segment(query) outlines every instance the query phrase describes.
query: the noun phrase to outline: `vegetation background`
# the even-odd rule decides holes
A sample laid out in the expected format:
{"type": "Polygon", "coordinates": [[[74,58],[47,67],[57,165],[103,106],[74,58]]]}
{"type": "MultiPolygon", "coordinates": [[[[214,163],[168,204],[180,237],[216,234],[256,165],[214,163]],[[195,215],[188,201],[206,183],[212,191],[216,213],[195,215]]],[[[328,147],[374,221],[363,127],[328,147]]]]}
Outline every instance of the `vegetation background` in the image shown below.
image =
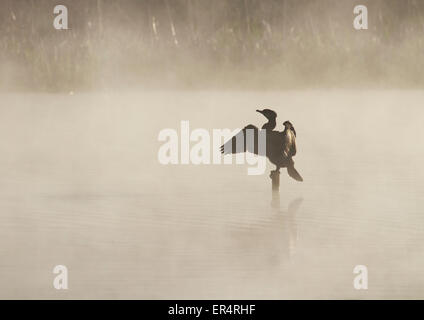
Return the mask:
{"type": "Polygon", "coordinates": [[[423,87],[424,61],[424,1],[415,0],[206,0],[64,0],[59,2],[50,0],[2,0],[0,6],[0,88],[4,90],[31,90],[54,91],[87,90],[109,87],[124,87],[198,89],[281,89],[305,87],[423,87]],[[59,3],[68,7],[69,29],[60,31],[53,28],[53,7],[59,3]],[[353,28],[353,8],[360,3],[368,7],[369,29],[358,31],[353,28]]]}

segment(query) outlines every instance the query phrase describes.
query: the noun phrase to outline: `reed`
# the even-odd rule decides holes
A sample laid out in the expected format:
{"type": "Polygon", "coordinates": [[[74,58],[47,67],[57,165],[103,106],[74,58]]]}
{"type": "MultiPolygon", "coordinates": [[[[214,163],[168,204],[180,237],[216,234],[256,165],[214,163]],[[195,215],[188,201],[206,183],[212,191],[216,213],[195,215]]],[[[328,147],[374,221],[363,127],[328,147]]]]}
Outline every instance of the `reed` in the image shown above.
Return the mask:
{"type": "Polygon", "coordinates": [[[360,3],[368,6],[370,30],[357,32],[352,26],[354,1],[320,0],[141,0],[114,1],[110,0],[67,0],[60,2],[68,7],[70,30],[58,31],[52,27],[54,0],[3,0],[0,6],[0,85],[8,84],[21,89],[33,90],[62,91],[120,85],[124,86],[139,85],[148,87],[197,88],[261,88],[280,89],[305,86],[340,86],[373,85],[422,87],[424,83],[422,74],[423,64],[424,2],[413,0],[365,0],[360,3]]]}

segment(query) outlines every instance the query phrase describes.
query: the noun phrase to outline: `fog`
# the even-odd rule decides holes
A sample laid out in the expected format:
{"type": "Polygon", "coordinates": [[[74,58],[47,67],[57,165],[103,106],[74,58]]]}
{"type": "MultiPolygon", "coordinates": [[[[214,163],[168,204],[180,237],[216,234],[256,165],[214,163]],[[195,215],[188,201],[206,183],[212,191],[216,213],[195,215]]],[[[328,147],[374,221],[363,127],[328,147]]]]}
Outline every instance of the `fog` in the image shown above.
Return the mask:
{"type": "Polygon", "coordinates": [[[1,184],[1,298],[7,298],[384,298],[423,298],[423,199],[422,139],[424,133],[421,122],[423,93],[419,91],[338,91],[249,92],[190,92],[77,94],[73,96],[36,94],[6,95],[1,112],[1,184]],[[254,109],[261,104],[273,106],[279,115],[278,130],[283,119],[291,119],[298,133],[298,153],[295,165],[305,180],[302,184],[292,180],[282,170],[279,200],[272,197],[269,175],[248,176],[245,165],[160,165],[156,158],[160,144],[156,136],[162,128],[179,128],[181,119],[189,119],[191,128],[213,129],[218,122],[223,128],[248,123],[259,125],[265,120],[254,109]],[[70,290],[58,293],[52,286],[52,267],[59,264],[67,265],[70,276],[70,290]],[[369,269],[369,290],[359,291],[353,289],[353,266],[364,263],[369,269]],[[401,104],[408,112],[398,111],[401,104]]]}
{"type": "Polygon", "coordinates": [[[352,26],[354,1],[213,1],[90,1],[63,1],[69,12],[69,30],[54,30],[53,1],[4,1],[0,5],[0,155],[0,298],[39,299],[325,299],[424,298],[423,149],[422,37],[424,5],[417,1],[361,1],[369,8],[369,30],[356,31],[352,26]],[[266,119],[254,110],[267,107],[277,111],[277,130],[283,130],[283,122],[290,119],[297,131],[297,154],[294,159],[304,182],[295,182],[282,168],[279,194],[271,191],[269,172],[275,168],[268,162],[265,175],[247,175],[248,165],[163,165],[158,161],[159,133],[164,128],[179,130],[181,121],[188,120],[192,129],[241,128],[250,123],[260,127],[266,119]],[[53,285],[55,265],[67,266],[69,290],[56,290],[53,285]],[[368,290],[354,290],[354,266],[365,265],[368,269],[368,290]]]}

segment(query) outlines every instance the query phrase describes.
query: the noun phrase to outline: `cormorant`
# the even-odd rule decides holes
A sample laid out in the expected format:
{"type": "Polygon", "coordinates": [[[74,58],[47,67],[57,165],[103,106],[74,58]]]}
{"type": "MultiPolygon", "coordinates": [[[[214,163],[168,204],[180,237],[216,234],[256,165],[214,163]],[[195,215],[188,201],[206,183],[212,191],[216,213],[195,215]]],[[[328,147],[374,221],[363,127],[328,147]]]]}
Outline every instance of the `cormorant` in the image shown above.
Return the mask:
{"type": "Polygon", "coordinates": [[[259,154],[258,139],[259,129],[255,126],[250,124],[244,128],[227,142],[222,145],[220,149],[222,154],[231,154],[243,152],[250,152],[258,155],[265,156],[276,166],[276,170],[271,172],[271,176],[279,171],[280,168],[287,168],[288,175],[299,182],[304,180],[294,167],[294,162],[292,158],[296,153],[296,145],[295,141],[296,137],[296,132],[293,126],[289,121],[285,121],[284,124],[285,128],[283,132],[273,131],[276,125],[275,121],[277,114],[273,111],[269,109],[261,110],[256,111],[262,113],[268,119],[268,123],[264,124],[261,130],[266,130],[266,154],[259,154]],[[247,130],[253,130],[254,136],[253,146],[246,142],[246,134],[247,130]],[[237,145],[237,141],[243,141],[243,144],[237,145]]]}

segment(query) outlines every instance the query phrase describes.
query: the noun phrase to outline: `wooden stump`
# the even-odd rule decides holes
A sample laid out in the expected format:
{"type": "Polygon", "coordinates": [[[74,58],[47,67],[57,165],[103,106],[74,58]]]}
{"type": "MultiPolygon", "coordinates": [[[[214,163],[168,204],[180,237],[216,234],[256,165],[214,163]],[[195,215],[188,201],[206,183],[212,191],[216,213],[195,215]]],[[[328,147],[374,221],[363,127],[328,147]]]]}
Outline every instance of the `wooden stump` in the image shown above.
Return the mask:
{"type": "Polygon", "coordinates": [[[270,177],[272,181],[272,195],[271,206],[274,208],[279,209],[280,207],[280,195],[279,191],[280,179],[280,172],[278,171],[271,171],[270,176],[270,177]]]}
{"type": "Polygon", "coordinates": [[[275,191],[279,191],[280,181],[280,172],[278,171],[271,171],[270,176],[270,177],[272,180],[272,190],[275,191]]]}

